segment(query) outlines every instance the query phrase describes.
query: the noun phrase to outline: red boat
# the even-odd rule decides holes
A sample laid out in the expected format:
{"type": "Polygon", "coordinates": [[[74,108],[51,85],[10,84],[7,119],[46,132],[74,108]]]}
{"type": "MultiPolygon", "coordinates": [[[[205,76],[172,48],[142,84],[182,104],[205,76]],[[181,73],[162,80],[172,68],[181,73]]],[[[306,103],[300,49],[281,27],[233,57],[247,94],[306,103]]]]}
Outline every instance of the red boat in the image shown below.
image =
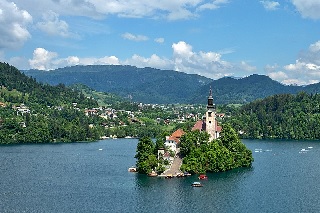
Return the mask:
{"type": "Polygon", "coordinates": [[[206,175],[202,174],[200,175],[199,175],[198,179],[203,180],[209,179],[208,178],[206,175]]]}

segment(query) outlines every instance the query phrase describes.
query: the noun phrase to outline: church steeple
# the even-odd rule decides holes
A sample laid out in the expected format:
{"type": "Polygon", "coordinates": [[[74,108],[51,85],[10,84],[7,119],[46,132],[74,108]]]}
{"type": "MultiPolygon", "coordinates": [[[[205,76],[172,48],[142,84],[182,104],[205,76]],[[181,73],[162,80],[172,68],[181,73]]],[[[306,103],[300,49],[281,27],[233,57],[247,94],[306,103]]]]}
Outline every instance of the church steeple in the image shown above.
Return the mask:
{"type": "Polygon", "coordinates": [[[216,107],[214,103],[213,104],[213,99],[212,90],[210,86],[210,90],[209,92],[207,108],[206,117],[206,132],[208,132],[210,136],[210,140],[215,139],[216,139],[217,135],[216,137],[216,107]]]}
{"type": "Polygon", "coordinates": [[[213,103],[213,99],[211,85],[210,88],[208,99],[207,110],[209,110],[214,111],[215,109],[215,104],[213,103]]]}

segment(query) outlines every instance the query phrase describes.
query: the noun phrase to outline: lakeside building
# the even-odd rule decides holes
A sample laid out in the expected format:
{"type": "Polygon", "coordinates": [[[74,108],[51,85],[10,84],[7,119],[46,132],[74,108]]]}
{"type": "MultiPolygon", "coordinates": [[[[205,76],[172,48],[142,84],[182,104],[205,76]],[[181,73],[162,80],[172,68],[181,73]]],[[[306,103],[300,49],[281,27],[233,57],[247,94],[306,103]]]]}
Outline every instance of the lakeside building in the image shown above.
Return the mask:
{"type": "Polygon", "coordinates": [[[217,115],[216,110],[216,106],[214,103],[212,93],[212,89],[210,88],[207,105],[207,109],[206,114],[202,119],[202,120],[197,121],[195,125],[193,126],[192,131],[197,130],[202,131],[206,131],[210,136],[209,140],[211,141],[211,140],[219,138],[222,127],[218,125],[218,123],[216,119],[217,115]]]}
{"type": "Polygon", "coordinates": [[[181,129],[179,129],[177,130],[169,136],[166,136],[166,140],[164,144],[164,145],[170,149],[174,152],[176,152],[176,150],[179,146],[181,136],[185,134],[185,132],[181,129]]]}

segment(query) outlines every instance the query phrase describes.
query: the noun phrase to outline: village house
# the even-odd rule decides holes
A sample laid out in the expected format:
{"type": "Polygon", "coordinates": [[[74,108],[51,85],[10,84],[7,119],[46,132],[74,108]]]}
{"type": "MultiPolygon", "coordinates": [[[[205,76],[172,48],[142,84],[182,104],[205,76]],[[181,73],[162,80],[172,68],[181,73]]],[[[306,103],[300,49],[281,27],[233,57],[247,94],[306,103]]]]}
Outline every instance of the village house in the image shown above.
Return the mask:
{"type": "Polygon", "coordinates": [[[182,129],[178,129],[169,136],[166,136],[165,146],[167,147],[175,153],[176,153],[176,151],[179,146],[181,136],[185,134],[185,133],[182,129]]]}
{"type": "Polygon", "coordinates": [[[95,109],[86,109],[85,111],[85,115],[88,116],[97,115],[98,111],[95,109]]]}
{"type": "Polygon", "coordinates": [[[26,106],[23,104],[19,105],[21,106],[15,107],[16,106],[12,107],[17,110],[17,116],[19,114],[24,115],[26,113],[30,113],[30,109],[26,106]]]}

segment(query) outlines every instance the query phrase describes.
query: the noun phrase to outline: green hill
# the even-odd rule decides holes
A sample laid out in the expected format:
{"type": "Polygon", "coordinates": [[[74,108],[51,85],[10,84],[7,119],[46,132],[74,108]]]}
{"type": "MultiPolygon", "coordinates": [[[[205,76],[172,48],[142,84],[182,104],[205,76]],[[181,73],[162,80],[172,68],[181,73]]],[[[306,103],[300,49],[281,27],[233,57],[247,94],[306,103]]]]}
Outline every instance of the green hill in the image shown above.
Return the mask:
{"type": "Polygon", "coordinates": [[[301,92],[296,95],[286,94],[276,95],[244,105],[240,108],[234,111],[228,120],[236,130],[240,132],[243,138],[283,139],[294,139],[299,140],[301,139],[320,140],[320,94],[308,94],[304,92],[301,92]]]}
{"type": "Polygon", "coordinates": [[[169,70],[162,70],[151,68],[138,68],[133,66],[111,65],[93,65],[91,66],[75,66],[62,68],[50,71],[29,70],[23,71],[26,75],[31,76],[41,82],[47,83],[51,85],[57,85],[61,83],[68,85],[80,83],[101,92],[106,92],[115,94],[121,97],[129,99],[136,102],[165,104],[180,103],[200,103],[204,104],[208,94],[209,87],[212,87],[215,103],[220,104],[230,104],[228,103],[241,104],[248,103],[255,100],[260,99],[277,94],[296,94],[302,91],[309,93],[316,93],[320,92],[320,84],[309,85],[304,87],[300,86],[292,86],[284,85],[263,75],[253,75],[243,78],[237,79],[230,77],[226,77],[216,80],[214,80],[197,75],[192,75],[181,72],[169,70]]]}
{"type": "Polygon", "coordinates": [[[267,76],[254,74],[244,78],[237,79],[230,77],[225,77],[214,81],[208,85],[203,86],[194,97],[191,102],[194,103],[198,103],[206,98],[208,91],[208,87],[211,87],[213,92],[216,103],[221,104],[228,104],[232,103],[237,104],[241,104],[248,103],[255,100],[264,98],[272,95],[279,94],[294,94],[305,89],[305,88],[297,86],[290,86],[284,85],[278,82],[273,80],[267,76]]]}
{"type": "Polygon", "coordinates": [[[61,84],[54,86],[37,83],[34,79],[27,76],[14,67],[4,63],[0,63],[0,144],[19,143],[39,143],[73,141],[80,141],[95,140],[100,137],[100,133],[99,120],[85,116],[84,109],[87,108],[97,107],[98,103],[93,98],[87,98],[84,94],[66,87],[61,84]],[[93,128],[89,128],[90,123],[93,128]]]}
{"type": "Polygon", "coordinates": [[[190,95],[195,93],[200,87],[207,84],[213,80],[197,75],[190,75],[180,72],[165,70],[160,70],[152,68],[139,68],[131,66],[99,65],[93,65],[91,66],[79,66],[67,67],[50,71],[43,71],[33,70],[23,71],[27,75],[36,78],[38,81],[55,85],[62,83],[66,85],[70,85],[78,83],[84,84],[98,91],[113,93],[126,98],[132,99],[133,101],[147,103],[186,103],[190,97],[190,95]]]}

